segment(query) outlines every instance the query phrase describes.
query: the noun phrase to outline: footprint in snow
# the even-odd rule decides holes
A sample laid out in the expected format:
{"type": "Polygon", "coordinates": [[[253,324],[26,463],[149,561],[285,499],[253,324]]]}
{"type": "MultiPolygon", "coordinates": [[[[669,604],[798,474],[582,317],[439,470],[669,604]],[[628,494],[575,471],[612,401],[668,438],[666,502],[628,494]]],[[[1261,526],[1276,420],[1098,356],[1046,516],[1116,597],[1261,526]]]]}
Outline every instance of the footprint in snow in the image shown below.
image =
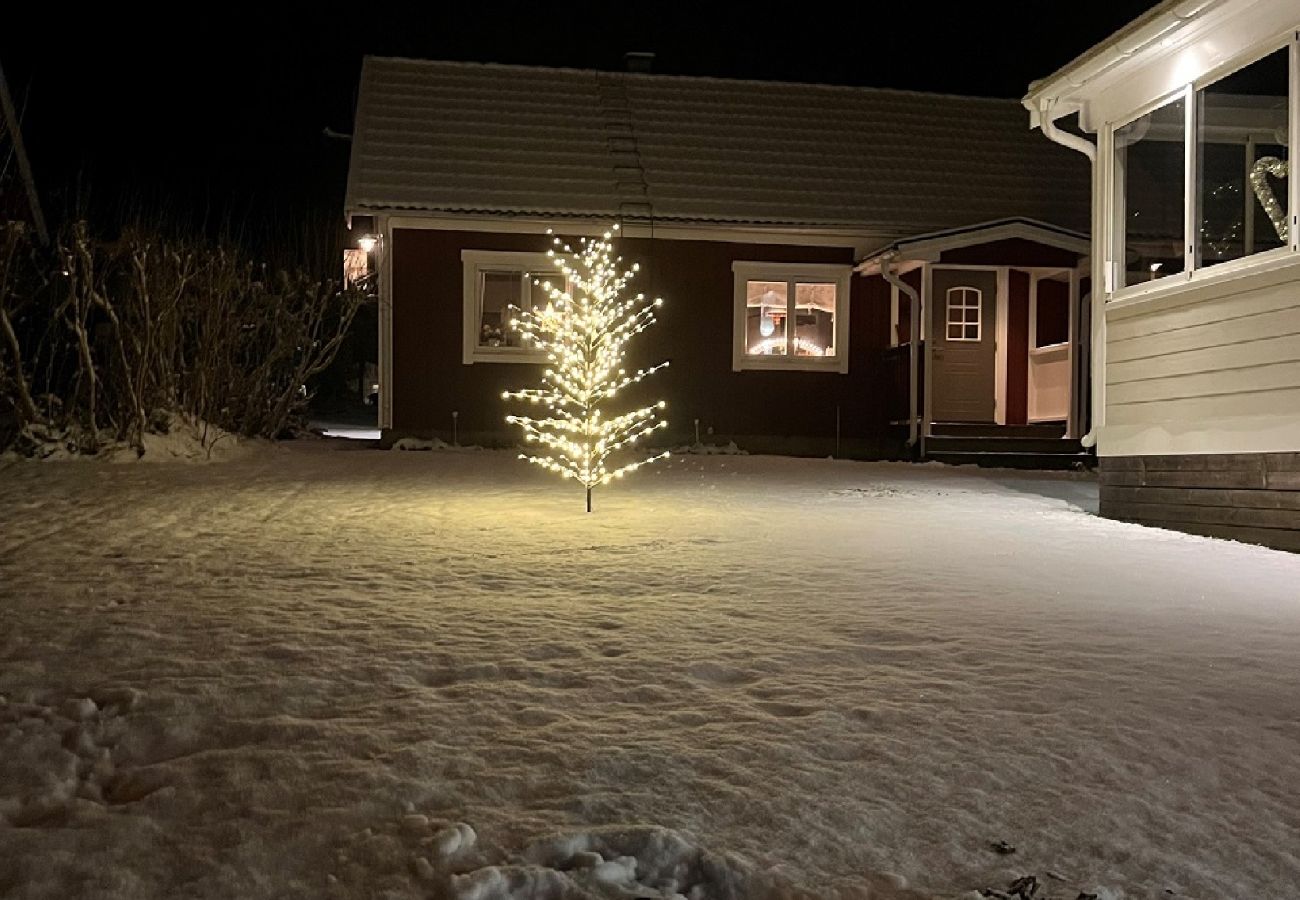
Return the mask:
{"type": "Polygon", "coordinates": [[[799,718],[809,716],[817,712],[817,708],[793,703],[773,701],[765,701],[754,704],[760,709],[774,716],[784,718],[799,718]]]}

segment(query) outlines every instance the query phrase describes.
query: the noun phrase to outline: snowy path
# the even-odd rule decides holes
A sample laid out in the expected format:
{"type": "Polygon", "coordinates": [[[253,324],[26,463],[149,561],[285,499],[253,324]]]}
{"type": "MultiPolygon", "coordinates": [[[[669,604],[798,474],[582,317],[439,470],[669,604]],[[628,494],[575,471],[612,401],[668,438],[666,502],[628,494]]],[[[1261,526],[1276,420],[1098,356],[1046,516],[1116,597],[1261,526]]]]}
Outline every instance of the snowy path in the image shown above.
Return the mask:
{"type": "Polygon", "coordinates": [[[677,459],[596,496],[596,515],[581,513],[581,494],[502,454],[343,452],[324,443],[281,448],[222,465],[15,464],[0,473],[0,897],[577,897],[572,881],[541,869],[483,868],[518,856],[537,835],[579,832],[567,845],[533,846],[530,861],[591,869],[583,882],[611,896],[662,896],[668,876],[652,868],[690,859],[697,895],[781,896],[787,881],[818,896],[889,897],[891,883],[946,898],[1050,869],[1066,877],[1046,890],[1070,900],[1084,887],[1107,897],[1293,897],[1300,882],[1300,557],[1099,520],[1067,502],[1095,503],[1095,486],[1079,479],[825,461],[722,457],[677,459]],[[672,828],[609,834],[595,829],[632,825],[672,828]],[[999,838],[1020,848],[1012,857],[990,852],[999,838]]]}

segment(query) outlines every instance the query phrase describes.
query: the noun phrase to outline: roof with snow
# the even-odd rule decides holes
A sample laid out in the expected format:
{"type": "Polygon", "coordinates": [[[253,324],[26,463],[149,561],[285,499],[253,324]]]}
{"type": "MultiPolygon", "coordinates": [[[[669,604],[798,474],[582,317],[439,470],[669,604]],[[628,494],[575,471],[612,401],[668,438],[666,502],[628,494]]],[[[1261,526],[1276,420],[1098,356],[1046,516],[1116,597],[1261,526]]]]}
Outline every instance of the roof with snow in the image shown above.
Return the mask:
{"type": "Polygon", "coordinates": [[[1085,234],[1040,221],[1021,217],[1014,217],[911,236],[893,242],[872,252],[857,265],[857,272],[878,272],[883,260],[894,256],[901,259],[938,261],[944,251],[1002,240],[1020,239],[1073,252],[1081,256],[1088,254],[1092,248],[1085,234]]]}
{"type": "Polygon", "coordinates": [[[346,198],[349,213],[410,210],[454,214],[652,218],[657,221],[858,228],[903,233],[952,227],[1011,216],[1025,216],[1068,227],[1087,228],[1089,212],[1088,171],[1085,160],[1030,131],[1019,102],[890,90],[631,73],[368,57],[363,65],[346,198]]]}

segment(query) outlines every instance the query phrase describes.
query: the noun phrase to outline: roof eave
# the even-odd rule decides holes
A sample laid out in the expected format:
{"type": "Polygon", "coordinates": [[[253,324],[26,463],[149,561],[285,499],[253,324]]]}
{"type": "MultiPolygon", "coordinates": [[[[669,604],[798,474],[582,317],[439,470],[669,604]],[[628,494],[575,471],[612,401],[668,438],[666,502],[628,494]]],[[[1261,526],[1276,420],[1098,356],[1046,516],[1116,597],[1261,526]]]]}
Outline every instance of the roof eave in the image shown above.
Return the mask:
{"type": "Polygon", "coordinates": [[[1032,125],[1037,127],[1039,115],[1046,106],[1053,119],[1078,111],[1091,86],[1100,79],[1121,69],[1132,60],[1146,56],[1153,50],[1163,49],[1175,37],[1176,33],[1197,23],[1209,12],[1228,0],[1166,0],[1104,41],[1095,45],[1055,72],[1030,84],[1021,103],[1033,114],[1032,125]]]}
{"type": "Polygon", "coordinates": [[[699,227],[740,228],[791,233],[816,232],[847,234],[864,237],[889,237],[897,234],[899,229],[877,223],[754,219],[657,215],[650,217],[642,215],[629,215],[613,211],[605,211],[518,209],[469,209],[457,207],[415,206],[369,203],[349,200],[345,206],[345,214],[352,216],[376,216],[460,219],[468,221],[546,221],[558,219],[577,221],[607,222],[620,220],[699,227]]]}
{"type": "Polygon", "coordinates": [[[921,234],[895,241],[865,257],[854,269],[863,274],[874,274],[885,257],[895,256],[902,262],[935,262],[946,251],[1001,240],[1018,238],[1076,253],[1083,257],[1091,251],[1090,241],[1083,234],[1048,223],[1024,217],[1017,217],[973,224],[965,227],[921,234]]]}

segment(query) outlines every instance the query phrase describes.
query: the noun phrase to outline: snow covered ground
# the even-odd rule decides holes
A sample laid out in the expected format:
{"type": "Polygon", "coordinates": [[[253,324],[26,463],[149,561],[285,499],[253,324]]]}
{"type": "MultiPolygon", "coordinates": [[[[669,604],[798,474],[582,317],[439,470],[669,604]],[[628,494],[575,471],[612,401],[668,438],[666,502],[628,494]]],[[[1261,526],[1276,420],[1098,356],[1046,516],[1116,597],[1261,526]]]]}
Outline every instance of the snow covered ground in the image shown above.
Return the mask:
{"type": "Polygon", "coordinates": [[[957,897],[1036,873],[1046,897],[1293,897],[1300,878],[1300,557],[1095,519],[1095,484],[1075,477],[757,457],[693,456],[645,471],[596,496],[596,514],[583,514],[581,492],[499,452],[388,453],[323,441],[266,449],[220,465],[4,464],[0,485],[0,895],[26,898],[523,897],[957,897]]]}

